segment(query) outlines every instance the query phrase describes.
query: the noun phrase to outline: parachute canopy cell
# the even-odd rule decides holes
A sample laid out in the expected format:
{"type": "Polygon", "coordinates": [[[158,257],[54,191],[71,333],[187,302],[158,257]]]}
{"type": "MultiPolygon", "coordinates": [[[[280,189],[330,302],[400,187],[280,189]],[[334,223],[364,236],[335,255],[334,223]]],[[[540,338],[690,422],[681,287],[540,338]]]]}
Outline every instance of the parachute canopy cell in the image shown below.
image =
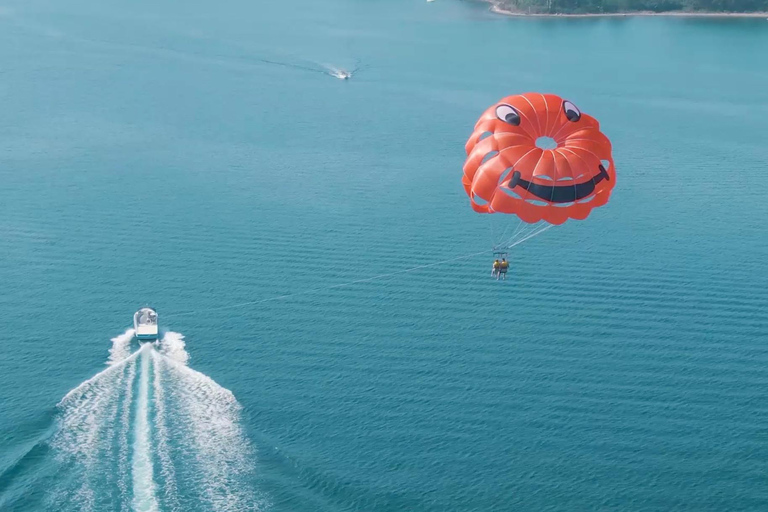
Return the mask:
{"type": "Polygon", "coordinates": [[[462,182],[474,210],[481,213],[495,213],[514,214],[527,223],[545,222],[560,225],[569,219],[586,219],[593,209],[607,203],[616,180],[611,143],[601,131],[597,120],[581,111],[571,102],[551,94],[527,93],[507,97],[488,108],[478,120],[465,148],[467,153],[462,182]]]}

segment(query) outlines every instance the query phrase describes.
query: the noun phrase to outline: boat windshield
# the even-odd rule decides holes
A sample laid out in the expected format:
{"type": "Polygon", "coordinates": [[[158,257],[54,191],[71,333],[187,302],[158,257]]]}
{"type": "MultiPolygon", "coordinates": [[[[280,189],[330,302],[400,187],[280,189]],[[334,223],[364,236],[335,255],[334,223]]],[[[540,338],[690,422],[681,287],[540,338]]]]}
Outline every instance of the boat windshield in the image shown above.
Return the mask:
{"type": "Polygon", "coordinates": [[[144,310],[140,312],[139,321],[140,325],[153,325],[157,323],[157,316],[155,312],[148,310],[144,310]]]}

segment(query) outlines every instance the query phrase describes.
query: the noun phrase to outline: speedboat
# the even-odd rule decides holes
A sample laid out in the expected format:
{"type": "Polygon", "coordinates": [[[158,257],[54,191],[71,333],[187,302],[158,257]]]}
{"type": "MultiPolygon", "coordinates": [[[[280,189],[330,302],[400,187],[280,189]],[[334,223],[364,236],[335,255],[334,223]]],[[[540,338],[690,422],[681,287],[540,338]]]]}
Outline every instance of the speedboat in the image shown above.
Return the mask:
{"type": "Polygon", "coordinates": [[[145,307],[138,310],[134,315],[134,325],[135,335],[138,340],[156,340],[158,337],[158,330],[157,313],[153,308],[145,307]]]}
{"type": "Polygon", "coordinates": [[[333,70],[331,74],[335,77],[342,80],[347,80],[352,77],[352,73],[346,70],[342,69],[335,69],[337,70],[333,70]]]}

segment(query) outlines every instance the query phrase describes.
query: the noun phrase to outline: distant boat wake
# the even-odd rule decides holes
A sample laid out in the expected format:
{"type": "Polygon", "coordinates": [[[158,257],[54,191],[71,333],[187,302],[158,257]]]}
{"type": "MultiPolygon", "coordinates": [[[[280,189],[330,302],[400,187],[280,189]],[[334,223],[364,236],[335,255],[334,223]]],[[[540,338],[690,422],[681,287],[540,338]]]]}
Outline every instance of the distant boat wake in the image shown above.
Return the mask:
{"type": "Polygon", "coordinates": [[[239,68],[252,66],[256,64],[275,66],[307,72],[316,73],[344,80],[351,78],[359,69],[359,65],[350,70],[323,64],[310,60],[285,55],[274,58],[268,58],[257,50],[239,45],[235,45],[240,51],[219,53],[192,52],[172,47],[150,46],[138,43],[131,43],[94,39],[66,33],[60,29],[39,23],[33,20],[20,17],[14,11],[0,7],[0,18],[5,17],[11,19],[16,26],[34,33],[59,40],[63,39],[91,46],[121,51],[128,51],[185,61],[193,61],[197,63],[239,68]]]}
{"type": "Polygon", "coordinates": [[[59,425],[50,442],[53,455],[62,468],[46,504],[52,509],[93,511],[118,509],[124,511],[197,510],[232,511],[263,510],[266,504],[252,486],[254,453],[240,425],[239,418],[240,407],[232,393],[186,365],[188,358],[182,334],[170,332],[156,345],[145,344],[131,354],[130,349],[134,331],[130,330],[114,338],[108,362],[109,367],[69,392],[58,405],[59,425]]]}
{"type": "Polygon", "coordinates": [[[309,72],[318,73],[339,79],[346,80],[352,77],[359,69],[358,66],[350,70],[329,65],[325,65],[312,63],[306,64],[298,64],[285,61],[280,61],[264,59],[256,59],[259,63],[295,69],[309,72]]]}
{"type": "Polygon", "coordinates": [[[350,79],[362,69],[361,63],[357,60],[353,68],[344,68],[303,59],[287,59],[276,60],[252,57],[253,61],[263,64],[293,69],[307,72],[318,73],[342,80],[350,79]]]}

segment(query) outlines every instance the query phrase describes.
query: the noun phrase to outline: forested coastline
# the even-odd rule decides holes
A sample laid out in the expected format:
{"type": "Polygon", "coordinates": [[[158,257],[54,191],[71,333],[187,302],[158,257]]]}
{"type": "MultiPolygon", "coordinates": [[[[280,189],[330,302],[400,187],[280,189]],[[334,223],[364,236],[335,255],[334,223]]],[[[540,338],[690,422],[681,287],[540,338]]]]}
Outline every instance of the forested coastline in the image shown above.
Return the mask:
{"type": "Polygon", "coordinates": [[[768,0],[487,0],[491,2],[497,11],[504,12],[526,14],[611,14],[640,12],[657,13],[670,13],[674,12],[689,13],[749,13],[768,12],[768,0]]]}

